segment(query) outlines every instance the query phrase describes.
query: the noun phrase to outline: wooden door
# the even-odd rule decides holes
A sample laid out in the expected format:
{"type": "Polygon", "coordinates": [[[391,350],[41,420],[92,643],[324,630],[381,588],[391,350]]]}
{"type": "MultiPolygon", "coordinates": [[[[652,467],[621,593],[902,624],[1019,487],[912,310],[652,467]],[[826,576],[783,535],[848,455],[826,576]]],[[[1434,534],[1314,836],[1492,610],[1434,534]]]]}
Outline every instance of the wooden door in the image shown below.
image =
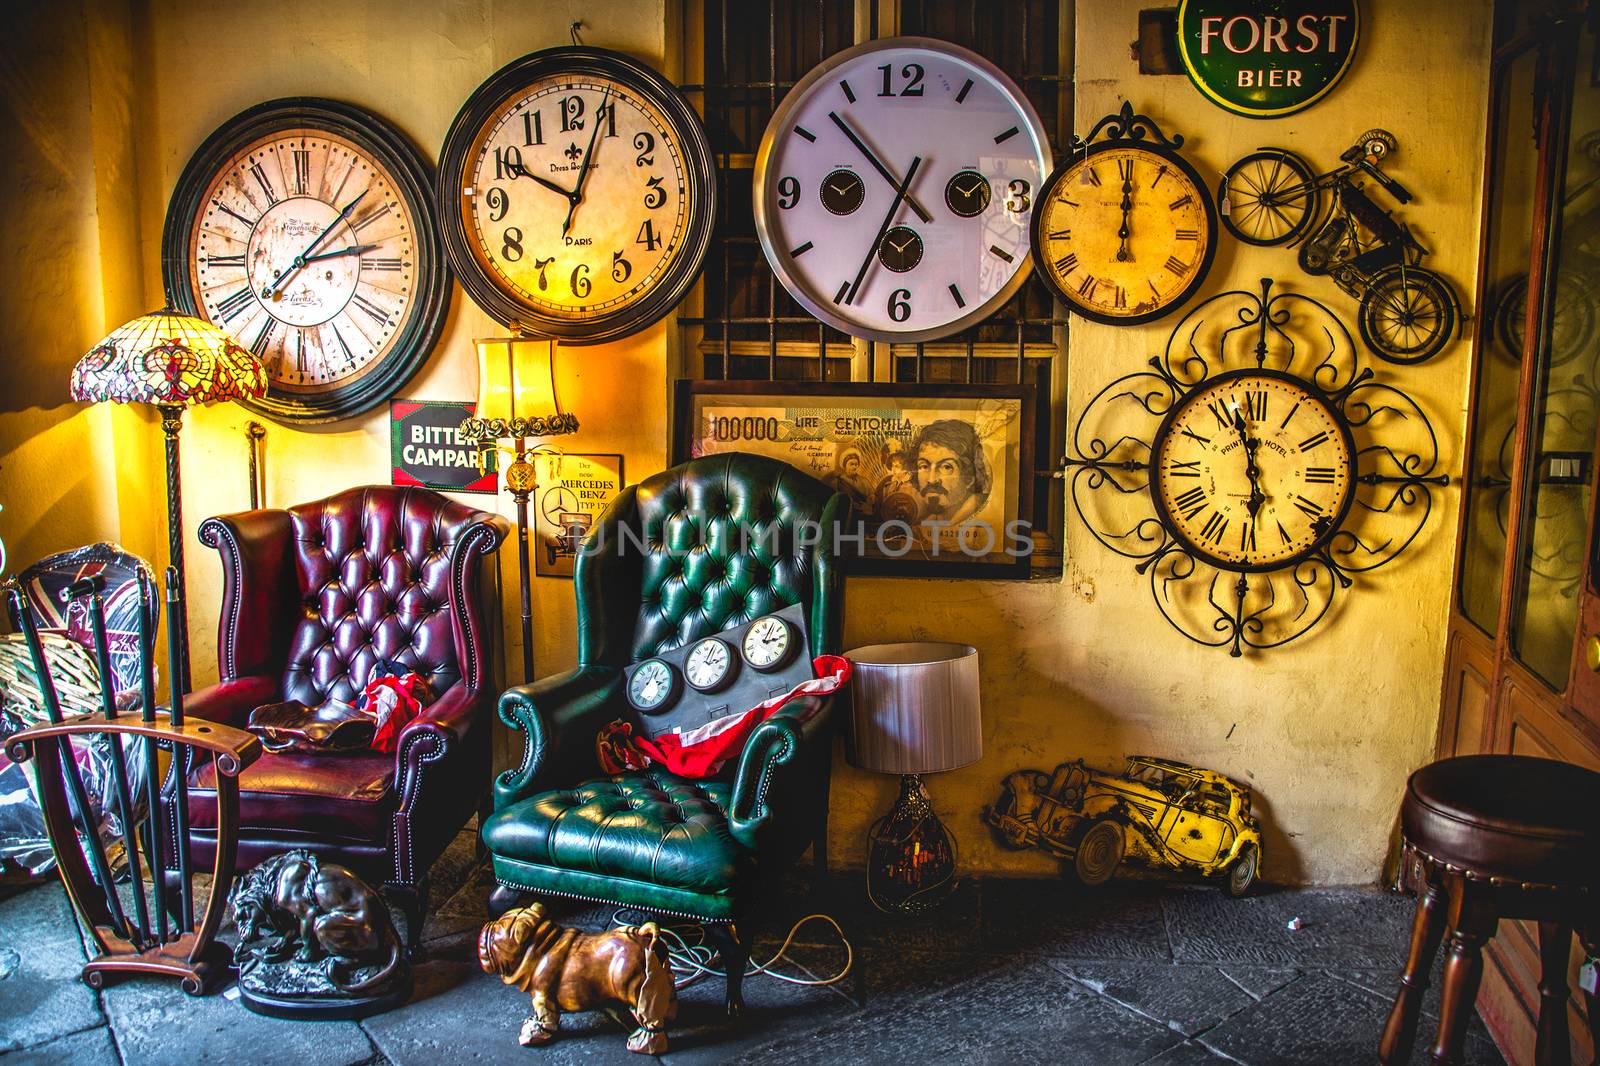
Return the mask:
{"type": "MultiPolygon", "coordinates": [[[[1486,194],[1477,292],[1470,441],[1437,748],[1438,756],[1501,751],[1557,759],[1600,769],[1600,575],[1594,537],[1595,460],[1600,409],[1600,59],[1592,20],[1579,11],[1555,11],[1504,0],[1497,7],[1497,44],[1492,72],[1486,194]]],[[[1531,1062],[1539,997],[1537,934],[1527,923],[1504,922],[1490,949],[1479,1006],[1510,1063],[1531,1062]]],[[[1570,1005],[1575,1061],[1590,1061],[1593,1053],[1576,999],[1570,1005]]],[[[1581,959],[1574,947],[1572,987],[1581,959]]]]}

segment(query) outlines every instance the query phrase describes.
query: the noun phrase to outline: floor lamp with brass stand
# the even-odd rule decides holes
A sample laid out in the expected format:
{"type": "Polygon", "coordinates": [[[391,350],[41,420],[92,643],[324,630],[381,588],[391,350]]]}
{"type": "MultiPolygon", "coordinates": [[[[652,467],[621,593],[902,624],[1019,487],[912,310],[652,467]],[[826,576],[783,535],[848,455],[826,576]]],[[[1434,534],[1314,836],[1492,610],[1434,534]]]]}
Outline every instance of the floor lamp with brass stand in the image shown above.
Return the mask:
{"type": "Polygon", "coordinates": [[[462,423],[460,432],[483,451],[502,451],[513,459],[502,479],[516,502],[522,647],[524,682],[533,681],[533,663],[529,547],[528,502],[538,480],[532,459],[541,453],[559,457],[559,452],[548,444],[529,445],[530,439],[572,434],[579,428],[576,416],[561,409],[554,385],[555,339],[514,337],[475,340],[479,364],[479,394],[475,415],[462,423]]]}
{"type": "MultiPolygon", "coordinates": [[[[166,308],[134,319],[110,333],[79,360],[71,375],[72,399],[89,402],[146,403],[158,407],[165,440],[166,490],[170,564],[184,584],[184,564],[179,437],[185,407],[259,397],[267,390],[267,372],[254,354],[236,344],[230,336],[207,321],[166,308]]],[[[180,598],[180,633],[168,635],[179,642],[181,677],[172,678],[174,689],[189,690],[186,596],[180,598]]]]}

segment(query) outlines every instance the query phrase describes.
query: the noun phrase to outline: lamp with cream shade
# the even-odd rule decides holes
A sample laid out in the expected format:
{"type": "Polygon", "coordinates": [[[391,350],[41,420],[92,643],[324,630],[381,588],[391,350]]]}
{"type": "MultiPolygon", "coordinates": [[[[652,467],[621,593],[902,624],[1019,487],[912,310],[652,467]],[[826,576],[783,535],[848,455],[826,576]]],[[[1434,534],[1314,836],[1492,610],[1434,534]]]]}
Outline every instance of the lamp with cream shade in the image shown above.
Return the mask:
{"type": "Polygon", "coordinates": [[[977,649],[961,643],[914,642],[864,646],[846,654],[854,665],[851,688],[853,710],[846,758],[861,769],[902,775],[900,793],[891,810],[869,830],[867,885],[873,904],[886,911],[916,911],[940,902],[954,887],[956,855],[953,841],[934,813],[921,775],[952,770],[975,762],[982,756],[982,732],[977,649]]]}
{"type": "Polygon", "coordinates": [[[576,416],[561,409],[554,385],[555,339],[530,337],[509,337],[475,340],[479,365],[479,393],[474,417],[461,423],[462,434],[483,449],[499,448],[498,441],[511,440],[510,448],[503,448],[514,460],[504,471],[504,483],[516,502],[524,680],[533,680],[528,518],[528,502],[537,480],[531,457],[541,452],[555,453],[546,443],[528,447],[529,439],[571,434],[579,429],[576,416]]]}

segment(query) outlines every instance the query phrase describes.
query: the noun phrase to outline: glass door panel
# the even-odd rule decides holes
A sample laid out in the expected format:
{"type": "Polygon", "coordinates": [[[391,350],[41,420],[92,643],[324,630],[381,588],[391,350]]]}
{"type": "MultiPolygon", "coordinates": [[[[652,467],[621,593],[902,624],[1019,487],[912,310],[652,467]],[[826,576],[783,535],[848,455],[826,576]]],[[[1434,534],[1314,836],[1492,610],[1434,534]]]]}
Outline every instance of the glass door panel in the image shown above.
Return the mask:
{"type": "Polygon", "coordinates": [[[1495,147],[1489,183],[1489,208],[1485,227],[1486,265],[1478,306],[1488,309],[1480,340],[1471,446],[1471,462],[1464,503],[1466,514],[1459,573],[1461,612],[1491,636],[1497,631],[1510,506],[1512,446],[1525,318],[1538,151],[1534,138],[1534,91],[1542,53],[1532,46],[1501,62],[1496,72],[1491,137],[1495,147]]]}
{"type": "Polygon", "coordinates": [[[1595,378],[1600,368],[1600,122],[1600,85],[1594,76],[1594,35],[1581,32],[1577,61],[1569,67],[1571,111],[1565,130],[1564,158],[1553,191],[1553,227],[1547,275],[1543,280],[1538,344],[1529,348],[1539,359],[1533,408],[1535,448],[1523,476],[1525,509],[1513,585],[1516,592],[1512,645],[1517,657],[1559,692],[1567,687],[1585,558],[1600,391],[1595,378]]]}

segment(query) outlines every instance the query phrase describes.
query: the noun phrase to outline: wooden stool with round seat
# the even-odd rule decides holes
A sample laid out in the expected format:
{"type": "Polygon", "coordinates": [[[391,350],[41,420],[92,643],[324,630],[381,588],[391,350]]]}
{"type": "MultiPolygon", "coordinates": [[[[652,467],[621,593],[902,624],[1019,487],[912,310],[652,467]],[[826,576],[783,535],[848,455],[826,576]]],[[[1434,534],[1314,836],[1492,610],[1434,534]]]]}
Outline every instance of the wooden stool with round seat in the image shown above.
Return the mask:
{"type": "MultiPolygon", "coordinates": [[[[1446,759],[1421,768],[1410,777],[1400,813],[1408,864],[1419,863],[1422,882],[1407,961],[1378,1052],[1384,1066],[1409,1063],[1432,962],[1446,933],[1450,942],[1443,972],[1439,1024],[1431,1055],[1434,1063],[1460,1064],[1465,1030],[1472,1013],[1482,971],[1481,951],[1503,918],[1536,920],[1539,924],[1541,997],[1535,1062],[1541,1066],[1565,1066],[1570,1060],[1567,973],[1574,930],[1591,958],[1600,948],[1600,923],[1594,914],[1600,859],[1600,774],[1564,762],[1514,755],[1475,755],[1446,759]]],[[[1600,1048],[1600,1010],[1595,993],[1588,993],[1588,1022],[1600,1048]]]]}

